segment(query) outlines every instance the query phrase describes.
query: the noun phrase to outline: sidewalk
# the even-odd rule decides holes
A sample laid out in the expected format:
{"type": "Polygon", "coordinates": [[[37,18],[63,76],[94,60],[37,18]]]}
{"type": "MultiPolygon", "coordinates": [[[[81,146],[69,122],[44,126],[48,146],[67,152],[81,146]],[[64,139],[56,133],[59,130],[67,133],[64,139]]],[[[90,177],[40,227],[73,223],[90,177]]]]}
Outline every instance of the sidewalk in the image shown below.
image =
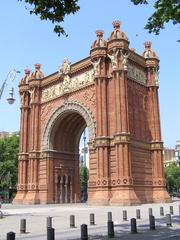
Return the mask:
{"type": "Polygon", "coordinates": [[[7,232],[12,231],[16,232],[16,239],[43,240],[47,239],[46,234],[46,218],[51,215],[52,219],[52,225],[55,231],[56,240],[61,240],[80,239],[80,228],[81,224],[87,224],[88,226],[89,239],[107,239],[107,212],[112,212],[113,219],[115,227],[115,239],[132,239],[139,240],[143,239],[148,240],[156,239],[173,240],[180,239],[180,224],[179,209],[180,201],[174,201],[173,203],[161,204],[145,204],[138,206],[89,206],[85,204],[42,205],[17,205],[3,204],[1,211],[2,210],[5,216],[4,218],[0,219],[0,240],[5,240],[7,232]],[[173,227],[167,229],[165,222],[165,217],[160,216],[160,206],[164,206],[164,214],[169,213],[169,207],[173,205],[174,213],[172,216],[173,227]],[[138,234],[130,234],[130,218],[136,218],[136,209],[140,209],[141,213],[141,219],[137,221],[138,234]],[[152,208],[156,221],[156,230],[152,231],[149,230],[149,217],[148,208],[152,208]],[[20,234],[20,220],[25,218],[27,223],[27,234],[20,234]],[[95,213],[95,226],[89,226],[89,217],[90,213],[95,213]],[[70,215],[75,215],[75,224],[76,228],[69,228],[70,220],[69,222],[70,215]],[[127,210],[128,221],[123,221],[122,214],[122,210],[127,210]]]}

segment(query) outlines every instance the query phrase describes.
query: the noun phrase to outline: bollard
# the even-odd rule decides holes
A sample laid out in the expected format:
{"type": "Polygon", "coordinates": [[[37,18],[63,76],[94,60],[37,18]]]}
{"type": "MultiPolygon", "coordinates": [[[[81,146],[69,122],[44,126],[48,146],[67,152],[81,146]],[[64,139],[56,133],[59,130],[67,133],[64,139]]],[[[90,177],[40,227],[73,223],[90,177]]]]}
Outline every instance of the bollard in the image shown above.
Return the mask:
{"type": "Polygon", "coordinates": [[[153,214],[152,208],[150,208],[148,209],[149,213],[149,216],[152,216],[153,214]]]}
{"type": "Polygon", "coordinates": [[[20,233],[26,233],[26,219],[21,219],[20,222],[20,233]]]}
{"type": "Polygon", "coordinates": [[[15,240],[15,233],[13,232],[8,232],[7,235],[7,240],[15,240]]]}
{"type": "Polygon", "coordinates": [[[164,216],[164,208],[162,207],[160,207],[160,216],[164,216]]]}
{"type": "Polygon", "coordinates": [[[55,229],[51,227],[48,227],[47,230],[47,240],[54,240],[55,239],[54,235],[55,237],[55,229]]]}
{"type": "Polygon", "coordinates": [[[155,230],[155,217],[151,215],[149,217],[150,230],[155,230]]]}
{"type": "Polygon", "coordinates": [[[108,228],[108,237],[113,238],[114,238],[114,225],[113,221],[109,221],[107,222],[108,228]]]}
{"type": "Polygon", "coordinates": [[[166,214],[166,223],[167,227],[171,227],[172,226],[171,215],[172,214],[166,214]]]}
{"type": "Polygon", "coordinates": [[[87,225],[86,224],[82,224],[81,227],[81,240],[88,240],[88,234],[87,225]]]}
{"type": "Polygon", "coordinates": [[[90,225],[95,225],[95,218],[94,213],[90,213],[90,225]]]}
{"type": "Polygon", "coordinates": [[[47,217],[46,221],[47,220],[46,222],[47,224],[47,228],[50,227],[51,229],[52,225],[52,217],[47,217]]]}
{"type": "Polygon", "coordinates": [[[141,209],[136,209],[136,217],[137,219],[141,219],[140,210],[141,209]]]}
{"type": "Polygon", "coordinates": [[[73,228],[75,227],[75,216],[74,215],[70,215],[70,227],[73,228]]]}
{"type": "Polygon", "coordinates": [[[123,221],[127,221],[127,211],[125,210],[123,210],[123,221]]]}
{"type": "Polygon", "coordinates": [[[174,214],[173,210],[173,206],[170,206],[170,214],[173,215],[174,214]]]}
{"type": "Polygon", "coordinates": [[[133,218],[131,220],[131,233],[137,233],[137,229],[136,220],[137,219],[133,218]]]}
{"type": "Polygon", "coordinates": [[[108,221],[112,221],[112,212],[108,212],[108,221]]]}
{"type": "Polygon", "coordinates": [[[180,204],[179,206],[179,216],[180,214],[180,204]]]}

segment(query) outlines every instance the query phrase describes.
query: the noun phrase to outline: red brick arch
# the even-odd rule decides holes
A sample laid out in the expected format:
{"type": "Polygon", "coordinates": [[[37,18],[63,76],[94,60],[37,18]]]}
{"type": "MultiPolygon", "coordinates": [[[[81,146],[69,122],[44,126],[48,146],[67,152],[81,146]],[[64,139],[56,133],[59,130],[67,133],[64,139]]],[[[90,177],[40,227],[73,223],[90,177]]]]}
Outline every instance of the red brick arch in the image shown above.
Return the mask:
{"type": "Polygon", "coordinates": [[[73,64],[66,59],[55,73],[45,77],[41,70],[40,64],[35,64],[35,70],[31,75],[29,70],[25,69],[25,75],[20,81],[21,112],[20,147],[18,171],[18,190],[14,203],[57,203],[80,202],[79,173],[79,142],[82,131],[87,126],[89,130],[89,167],[88,204],[114,204],[129,205],[142,203],[170,201],[166,190],[163,167],[163,144],[161,136],[158,95],[158,78],[159,60],[156,54],[152,49],[150,41],[145,43],[145,49],[142,55],[137,54],[134,49],[129,49],[129,41],[125,33],[120,30],[120,21],[113,21],[114,29],[107,41],[103,39],[103,31],[97,30],[97,38],[91,46],[90,56],[73,64]]]}
{"type": "Polygon", "coordinates": [[[51,149],[50,142],[50,135],[53,128],[57,120],[64,114],[68,112],[75,112],[82,116],[85,121],[87,128],[88,126],[89,134],[89,141],[94,141],[95,139],[95,128],[96,130],[94,119],[91,112],[86,109],[86,107],[81,104],[82,103],[71,101],[67,101],[54,112],[50,117],[44,132],[42,140],[42,144],[41,148],[45,150],[47,149],[51,149]]]}

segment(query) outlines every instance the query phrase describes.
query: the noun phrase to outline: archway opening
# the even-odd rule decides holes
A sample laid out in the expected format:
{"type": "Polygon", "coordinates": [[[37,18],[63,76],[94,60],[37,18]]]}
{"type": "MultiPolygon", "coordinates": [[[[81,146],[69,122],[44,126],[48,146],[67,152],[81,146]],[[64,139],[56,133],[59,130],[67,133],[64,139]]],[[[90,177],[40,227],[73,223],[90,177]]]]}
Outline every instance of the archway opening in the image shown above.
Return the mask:
{"type": "Polygon", "coordinates": [[[89,134],[86,122],[82,116],[78,112],[71,110],[65,112],[57,118],[52,128],[49,141],[49,146],[53,153],[54,184],[54,203],[70,203],[83,201],[87,200],[87,194],[82,196],[82,191],[80,182],[80,178],[81,156],[85,157],[83,164],[83,168],[87,166],[88,162],[88,150],[87,143],[89,134]]]}
{"type": "Polygon", "coordinates": [[[85,128],[82,134],[80,139],[79,150],[80,158],[79,156],[80,172],[80,196],[81,202],[86,202],[88,199],[88,188],[89,170],[89,151],[88,147],[89,137],[89,133],[88,128],[85,128]]]}

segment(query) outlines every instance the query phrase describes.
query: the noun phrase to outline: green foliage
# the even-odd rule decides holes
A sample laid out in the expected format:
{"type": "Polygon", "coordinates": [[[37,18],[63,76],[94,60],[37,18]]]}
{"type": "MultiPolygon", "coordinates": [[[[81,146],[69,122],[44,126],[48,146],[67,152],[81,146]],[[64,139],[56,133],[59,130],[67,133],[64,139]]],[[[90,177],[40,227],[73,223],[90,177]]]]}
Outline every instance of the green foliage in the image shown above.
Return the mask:
{"type": "Polygon", "coordinates": [[[80,169],[80,183],[81,193],[81,197],[82,201],[86,201],[87,199],[87,194],[88,180],[89,176],[88,169],[86,166],[81,166],[80,169]]]}
{"type": "Polygon", "coordinates": [[[179,193],[180,183],[180,166],[178,166],[174,163],[171,164],[165,168],[165,175],[168,187],[169,192],[178,193],[179,193]]]}
{"type": "MultiPolygon", "coordinates": [[[[63,27],[59,24],[63,22],[66,15],[73,14],[77,12],[80,8],[77,4],[78,0],[32,0],[24,0],[27,3],[31,5],[31,7],[30,14],[34,14],[39,16],[41,20],[48,20],[54,24],[55,24],[54,30],[58,35],[59,36],[62,34],[66,36],[68,36],[67,35],[63,28],[63,27]]],[[[21,1],[23,1],[22,0],[18,0],[21,1]]]]}
{"type": "Polygon", "coordinates": [[[16,186],[17,178],[18,166],[18,162],[19,142],[19,137],[15,135],[13,135],[13,136],[0,139],[0,188],[4,189],[8,189],[10,187],[14,188],[16,186]]]}
{"type": "MultiPolygon", "coordinates": [[[[64,20],[65,16],[70,14],[74,14],[79,11],[80,7],[78,5],[78,0],[23,0],[31,6],[30,13],[39,16],[41,20],[48,20],[54,24],[55,24],[54,28],[54,32],[55,32],[60,36],[61,34],[67,36],[65,31],[61,24],[64,20]]],[[[151,33],[159,34],[160,30],[164,28],[164,24],[170,21],[174,24],[180,23],[180,7],[179,0],[155,0],[154,6],[155,12],[148,19],[148,21],[145,27],[151,33]]],[[[131,0],[135,5],[143,4],[147,4],[150,2],[147,0],[131,0]]],[[[18,1],[24,1],[20,0],[18,1]]]]}
{"type": "MultiPolygon", "coordinates": [[[[148,21],[145,27],[145,29],[148,29],[149,33],[155,33],[157,36],[162,28],[163,30],[166,22],[172,21],[173,24],[177,24],[180,23],[180,1],[178,0],[156,0],[154,4],[154,7],[155,11],[148,19],[148,21]]],[[[146,0],[131,0],[135,5],[142,4],[148,4],[148,1],[146,0]]]]}

